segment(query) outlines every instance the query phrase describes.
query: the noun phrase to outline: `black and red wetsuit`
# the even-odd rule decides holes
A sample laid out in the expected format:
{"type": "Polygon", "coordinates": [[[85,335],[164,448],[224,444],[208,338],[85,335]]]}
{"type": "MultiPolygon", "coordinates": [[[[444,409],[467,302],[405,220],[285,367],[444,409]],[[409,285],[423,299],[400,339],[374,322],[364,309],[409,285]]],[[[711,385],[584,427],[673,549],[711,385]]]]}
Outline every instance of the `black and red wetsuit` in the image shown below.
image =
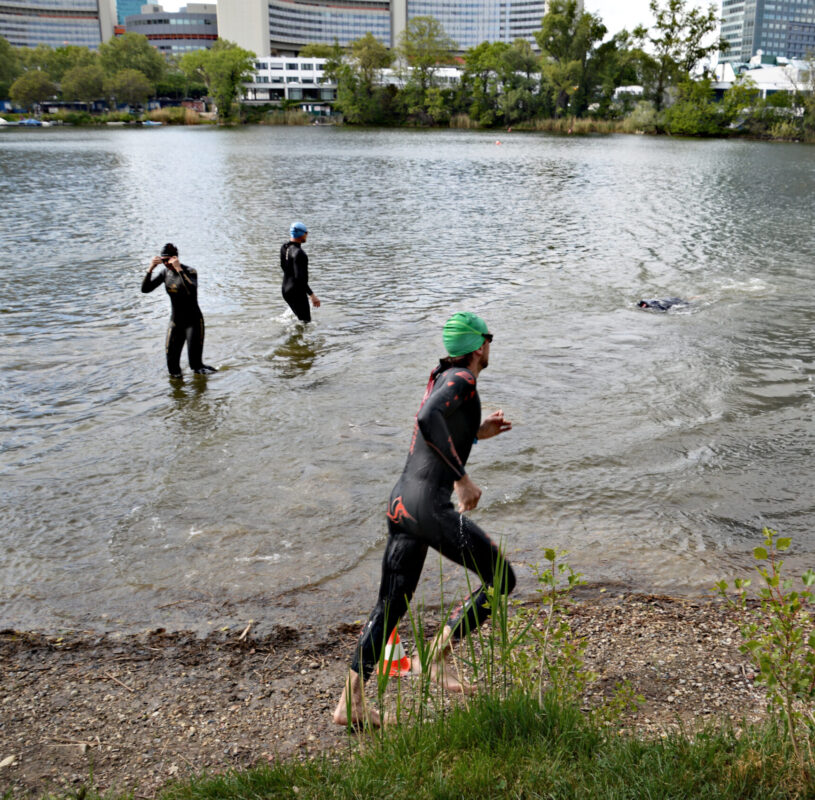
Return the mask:
{"type": "Polygon", "coordinates": [[[416,421],[409,453],[404,470],[391,494],[387,515],[388,538],[383,561],[378,601],[361,634],[351,666],[366,680],[374,670],[387,639],[405,612],[418,583],[428,549],[433,548],[449,559],[475,572],[482,583],[446,621],[456,639],[477,627],[489,616],[487,588],[497,584],[502,592],[510,593],[515,585],[514,571],[500,554],[498,548],[476,524],[455,510],[451,500],[454,482],[465,476],[465,466],[480,425],[481,409],[474,375],[464,367],[451,367],[443,361],[432,373],[416,421]],[[501,581],[496,580],[500,563],[504,571],[501,581]]]}
{"type": "Polygon", "coordinates": [[[176,377],[181,376],[180,357],[185,341],[190,368],[199,373],[216,372],[215,368],[204,364],[202,358],[205,330],[204,319],[197,301],[197,271],[180,263],[178,272],[163,266],[157,270],[155,275],[148,272],[145,276],[141,288],[141,292],[148,293],[163,284],[170,299],[172,311],[165,346],[167,366],[171,376],[176,377]]]}
{"type": "Polygon", "coordinates": [[[299,320],[306,322],[311,322],[311,313],[309,299],[312,292],[308,284],[308,257],[299,242],[288,241],[282,245],[280,254],[281,268],[284,274],[281,290],[283,297],[299,320]]]}

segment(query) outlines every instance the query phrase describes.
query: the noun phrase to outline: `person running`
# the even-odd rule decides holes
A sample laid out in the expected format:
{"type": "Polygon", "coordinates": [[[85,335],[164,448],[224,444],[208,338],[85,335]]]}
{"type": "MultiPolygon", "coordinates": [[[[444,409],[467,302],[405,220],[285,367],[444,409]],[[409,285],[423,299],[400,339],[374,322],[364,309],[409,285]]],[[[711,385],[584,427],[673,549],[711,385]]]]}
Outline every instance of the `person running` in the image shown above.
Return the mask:
{"type": "MultiPolygon", "coordinates": [[[[513,590],[516,580],[512,568],[484,531],[461,513],[476,508],[482,493],[464,469],[474,443],[512,429],[500,409],[481,420],[481,407],[476,382],[480,372],[488,366],[492,336],[483,320],[472,312],[459,312],[450,317],[444,325],[443,340],[447,355],[432,372],[416,419],[406,465],[390,496],[387,513],[388,538],[382,563],[381,581],[377,602],[360,636],[340,698],[332,718],[339,725],[368,723],[378,727],[382,722],[375,710],[364,707],[364,681],[370,677],[381,657],[382,649],[405,612],[416,588],[429,547],[474,572],[483,583],[448,617],[434,645],[430,674],[449,691],[470,693],[473,689],[455,676],[451,662],[452,644],[484,622],[489,615],[488,588],[493,587],[507,594],[513,590]],[[458,513],[454,508],[450,498],[454,489],[458,499],[458,513]]],[[[413,657],[412,671],[422,671],[418,657],[413,657]]]]}
{"type": "Polygon", "coordinates": [[[280,254],[281,266],[284,275],[282,285],[282,295],[298,319],[304,322],[311,322],[311,312],[308,299],[315,308],[319,308],[321,304],[320,300],[312,291],[308,284],[308,256],[302,248],[307,239],[308,230],[303,222],[293,222],[290,228],[290,240],[282,245],[280,254]]]}
{"type": "Polygon", "coordinates": [[[161,251],[161,255],[153,257],[141,287],[142,293],[149,293],[163,283],[171,302],[171,316],[165,346],[167,365],[171,377],[178,378],[182,376],[180,364],[181,351],[186,341],[189,366],[196,374],[210,374],[218,371],[202,362],[205,328],[203,316],[197,301],[197,270],[180,263],[177,249],[173,243],[167,243],[161,251]],[[160,264],[164,265],[154,277],[152,272],[160,264]]]}

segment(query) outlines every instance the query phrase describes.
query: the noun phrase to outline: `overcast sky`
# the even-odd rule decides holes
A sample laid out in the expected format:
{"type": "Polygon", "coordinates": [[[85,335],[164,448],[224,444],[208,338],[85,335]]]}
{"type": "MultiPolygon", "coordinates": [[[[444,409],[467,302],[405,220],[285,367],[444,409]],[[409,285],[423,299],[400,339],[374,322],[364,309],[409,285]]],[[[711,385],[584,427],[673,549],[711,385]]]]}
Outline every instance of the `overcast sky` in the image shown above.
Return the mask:
{"type": "MultiPolygon", "coordinates": [[[[613,35],[625,27],[630,31],[637,25],[641,23],[648,25],[652,20],[649,9],[649,0],[584,0],[584,6],[585,10],[599,15],[609,31],[609,35],[613,35]]],[[[167,11],[176,11],[187,4],[187,0],[158,0],[167,11]]],[[[706,7],[706,3],[700,1],[698,4],[706,7]]]]}

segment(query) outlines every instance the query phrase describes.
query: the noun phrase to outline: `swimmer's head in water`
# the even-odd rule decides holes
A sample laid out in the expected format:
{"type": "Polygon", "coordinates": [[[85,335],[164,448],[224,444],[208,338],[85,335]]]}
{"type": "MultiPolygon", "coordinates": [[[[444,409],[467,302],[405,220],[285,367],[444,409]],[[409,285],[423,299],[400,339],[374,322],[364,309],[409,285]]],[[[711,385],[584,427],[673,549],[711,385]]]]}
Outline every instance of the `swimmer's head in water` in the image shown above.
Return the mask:
{"type": "Polygon", "coordinates": [[[291,224],[290,231],[290,235],[292,239],[297,239],[301,238],[307,234],[308,230],[305,224],[301,222],[297,221],[291,224]]]}
{"type": "Polygon", "coordinates": [[[162,259],[166,259],[178,255],[178,251],[174,244],[170,243],[166,243],[162,249],[161,254],[162,259]]]}
{"type": "Polygon", "coordinates": [[[443,334],[443,344],[450,357],[454,358],[468,354],[480,348],[485,341],[491,341],[492,337],[484,320],[473,312],[457,312],[450,317],[444,325],[443,334]]]}

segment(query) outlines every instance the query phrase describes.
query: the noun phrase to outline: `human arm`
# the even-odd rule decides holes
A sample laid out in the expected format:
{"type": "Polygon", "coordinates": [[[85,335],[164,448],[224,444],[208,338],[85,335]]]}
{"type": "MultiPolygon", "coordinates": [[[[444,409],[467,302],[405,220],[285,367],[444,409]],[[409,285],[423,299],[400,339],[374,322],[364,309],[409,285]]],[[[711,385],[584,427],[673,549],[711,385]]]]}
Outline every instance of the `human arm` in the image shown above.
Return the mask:
{"type": "Polygon", "coordinates": [[[470,479],[469,475],[465,473],[461,479],[454,482],[454,489],[459,501],[458,508],[459,512],[469,511],[476,508],[481,496],[482,492],[478,486],[470,479]]]}
{"type": "Polygon", "coordinates": [[[164,282],[164,273],[161,269],[156,277],[153,276],[153,271],[158,265],[162,263],[162,258],[159,256],[154,256],[151,260],[149,268],[143,279],[141,290],[144,293],[148,293],[152,291],[164,282]]]}
{"type": "MultiPolygon", "coordinates": [[[[432,390],[426,398],[417,416],[417,425],[422,436],[428,446],[449,470],[454,481],[460,480],[465,474],[464,462],[457,451],[447,420],[463,404],[475,395],[475,378],[468,369],[449,370],[438,376],[432,390]]],[[[468,443],[473,439],[473,428],[466,438],[468,443]]]]}
{"type": "Polygon", "coordinates": [[[509,431],[512,427],[512,423],[504,419],[503,410],[498,410],[487,416],[482,422],[477,433],[477,440],[487,439],[502,433],[509,431]]]}

